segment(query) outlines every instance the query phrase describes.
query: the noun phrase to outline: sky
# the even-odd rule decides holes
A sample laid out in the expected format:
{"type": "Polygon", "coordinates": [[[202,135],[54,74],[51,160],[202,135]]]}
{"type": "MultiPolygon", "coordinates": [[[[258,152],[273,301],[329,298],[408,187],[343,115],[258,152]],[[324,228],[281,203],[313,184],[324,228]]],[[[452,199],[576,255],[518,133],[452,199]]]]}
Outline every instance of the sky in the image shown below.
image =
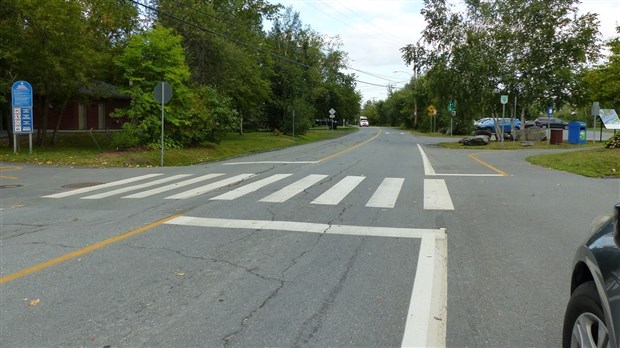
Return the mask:
{"type": "MultiPolygon", "coordinates": [[[[357,75],[357,90],[363,95],[362,104],[371,99],[377,101],[386,99],[388,84],[398,89],[403,87],[412,77],[412,67],[405,64],[401,56],[400,48],[415,43],[420,39],[425,23],[420,11],[423,7],[423,0],[269,0],[269,2],[282,4],[286,7],[291,6],[295,12],[299,13],[302,24],[310,27],[321,34],[331,37],[338,36],[343,44],[342,50],[348,53],[351,70],[345,71],[357,75]]],[[[579,11],[598,13],[601,26],[600,30],[605,40],[615,36],[615,27],[620,24],[620,0],[582,0],[579,11]]],[[[459,6],[460,0],[453,0],[454,6],[459,6]]]]}

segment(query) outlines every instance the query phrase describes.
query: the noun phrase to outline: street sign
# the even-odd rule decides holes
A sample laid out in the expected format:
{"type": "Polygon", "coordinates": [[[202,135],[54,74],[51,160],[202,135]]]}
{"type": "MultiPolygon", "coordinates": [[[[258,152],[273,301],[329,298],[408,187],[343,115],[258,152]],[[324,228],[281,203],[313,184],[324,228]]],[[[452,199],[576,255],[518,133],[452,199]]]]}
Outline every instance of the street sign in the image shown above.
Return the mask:
{"type": "Polygon", "coordinates": [[[500,102],[501,100],[501,104],[507,104],[508,100],[508,95],[501,95],[500,102]]]}
{"type": "Polygon", "coordinates": [[[33,104],[33,92],[32,87],[27,81],[17,81],[12,86],[12,104],[13,126],[13,133],[28,133],[32,134],[33,130],[33,114],[32,110],[33,104]]]}
{"type": "Polygon", "coordinates": [[[165,82],[159,82],[155,88],[154,89],[153,94],[156,101],[161,104],[167,104],[170,100],[172,96],[172,89],[169,83],[165,82]]]}
{"type": "Polygon", "coordinates": [[[591,115],[594,116],[599,116],[600,110],[600,106],[599,102],[593,102],[591,111],[591,115]]]}
{"type": "Polygon", "coordinates": [[[434,116],[436,114],[436,110],[434,106],[432,104],[427,107],[428,115],[430,116],[434,116]]]}
{"type": "Polygon", "coordinates": [[[552,106],[549,106],[547,109],[547,117],[551,118],[553,115],[553,110],[552,106]]]}
{"type": "Polygon", "coordinates": [[[452,113],[454,113],[456,111],[457,107],[457,102],[453,100],[448,102],[448,111],[452,113]]]}

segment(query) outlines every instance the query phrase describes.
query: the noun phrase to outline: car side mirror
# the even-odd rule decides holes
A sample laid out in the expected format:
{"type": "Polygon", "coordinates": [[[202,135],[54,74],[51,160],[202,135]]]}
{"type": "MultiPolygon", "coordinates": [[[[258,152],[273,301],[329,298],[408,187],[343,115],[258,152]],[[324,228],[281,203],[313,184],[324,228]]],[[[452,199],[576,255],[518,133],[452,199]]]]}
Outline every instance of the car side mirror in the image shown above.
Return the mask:
{"type": "Polygon", "coordinates": [[[614,239],[616,243],[616,245],[620,245],[620,203],[617,203],[614,208],[613,224],[614,228],[614,239]]]}

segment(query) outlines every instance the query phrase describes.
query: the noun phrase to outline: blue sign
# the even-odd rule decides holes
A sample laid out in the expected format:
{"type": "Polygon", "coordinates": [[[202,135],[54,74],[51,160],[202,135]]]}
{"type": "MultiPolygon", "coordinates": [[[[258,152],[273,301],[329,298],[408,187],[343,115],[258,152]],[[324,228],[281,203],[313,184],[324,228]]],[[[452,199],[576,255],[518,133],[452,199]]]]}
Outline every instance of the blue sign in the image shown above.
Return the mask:
{"type": "Polygon", "coordinates": [[[13,84],[12,89],[12,103],[13,107],[33,107],[33,93],[32,86],[28,82],[24,81],[18,81],[13,84]]]}
{"type": "Polygon", "coordinates": [[[33,106],[33,92],[32,87],[27,81],[17,81],[12,86],[12,104],[13,126],[13,131],[16,133],[33,133],[33,114],[32,110],[33,106]]]}
{"type": "Polygon", "coordinates": [[[547,110],[547,115],[550,119],[552,117],[553,113],[553,109],[550,105],[547,110]]]}

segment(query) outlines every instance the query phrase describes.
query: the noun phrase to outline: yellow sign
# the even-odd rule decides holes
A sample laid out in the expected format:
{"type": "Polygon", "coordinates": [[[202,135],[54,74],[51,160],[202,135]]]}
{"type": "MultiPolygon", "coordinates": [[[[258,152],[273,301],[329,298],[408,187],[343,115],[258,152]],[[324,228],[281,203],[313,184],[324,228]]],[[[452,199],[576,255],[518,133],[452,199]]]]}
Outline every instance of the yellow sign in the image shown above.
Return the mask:
{"type": "Polygon", "coordinates": [[[434,106],[432,104],[427,107],[428,115],[430,116],[434,116],[436,114],[436,110],[434,106]]]}

